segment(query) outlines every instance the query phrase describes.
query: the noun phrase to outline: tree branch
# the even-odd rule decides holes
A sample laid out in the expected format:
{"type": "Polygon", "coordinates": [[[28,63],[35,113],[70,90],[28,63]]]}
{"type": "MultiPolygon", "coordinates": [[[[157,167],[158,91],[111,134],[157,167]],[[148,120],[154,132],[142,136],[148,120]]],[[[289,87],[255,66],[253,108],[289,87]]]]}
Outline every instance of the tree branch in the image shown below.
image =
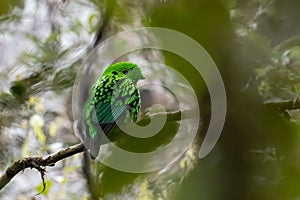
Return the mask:
{"type": "Polygon", "coordinates": [[[147,117],[151,118],[156,117],[163,115],[166,115],[167,117],[167,121],[178,121],[183,119],[195,117],[195,112],[191,110],[185,110],[183,111],[164,112],[160,112],[152,114],[148,114],[147,117]]]}
{"type": "MultiPolygon", "coordinates": [[[[45,157],[27,157],[19,160],[15,162],[9,167],[6,170],[0,177],[0,190],[6,186],[13,178],[16,175],[27,168],[35,168],[40,172],[42,180],[44,185],[45,190],[44,176],[46,171],[45,167],[49,166],[53,166],[59,161],[76,154],[86,151],[86,149],[82,143],[80,143],[61,150],[56,153],[49,155],[45,157]]],[[[184,118],[190,118],[195,117],[192,115],[194,111],[188,110],[183,111],[164,112],[148,115],[145,119],[149,119],[152,117],[157,117],[161,115],[166,115],[168,121],[176,121],[180,120],[184,118]]]]}
{"type": "Polygon", "coordinates": [[[281,111],[292,110],[296,109],[300,109],[300,99],[298,98],[297,98],[290,100],[276,101],[270,102],[266,102],[265,105],[269,105],[277,108],[281,111]]]}
{"type": "Polygon", "coordinates": [[[45,168],[47,166],[54,166],[56,162],[57,162],[68,157],[84,151],[86,150],[83,144],[81,143],[64,149],[54,154],[49,155],[45,157],[27,157],[19,160],[15,162],[9,167],[6,170],[3,175],[0,176],[0,190],[10,182],[15,175],[24,170],[27,168],[34,168],[38,170],[41,174],[42,180],[44,180],[44,175],[46,171],[45,168]]]}

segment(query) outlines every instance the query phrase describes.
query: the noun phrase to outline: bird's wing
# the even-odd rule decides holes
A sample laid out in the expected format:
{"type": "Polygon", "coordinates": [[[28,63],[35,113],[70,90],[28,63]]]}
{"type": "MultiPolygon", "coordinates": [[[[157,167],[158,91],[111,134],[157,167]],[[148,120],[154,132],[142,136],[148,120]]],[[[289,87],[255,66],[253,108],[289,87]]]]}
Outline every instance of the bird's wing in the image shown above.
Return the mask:
{"type": "Polygon", "coordinates": [[[96,104],[95,108],[96,116],[95,116],[92,118],[93,122],[97,123],[102,124],[114,123],[118,118],[124,112],[126,108],[124,105],[118,106],[111,105],[111,102],[107,101],[105,102],[103,101],[96,104]]]}
{"type": "Polygon", "coordinates": [[[132,113],[138,112],[138,110],[133,111],[132,109],[136,108],[137,106],[139,110],[139,108],[138,104],[140,103],[140,96],[139,91],[135,83],[133,82],[129,79],[123,79],[116,84],[118,84],[117,86],[118,90],[117,90],[113,93],[112,98],[113,105],[115,110],[118,111],[120,105],[123,105],[125,109],[123,112],[126,111],[130,111],[125,113],[126,115],[124,119],[124,123],[128,123],[130,120],[136,121],[136,117],[133,118],[132,113]]]}
{"type": "Polygon", "coordinates": [[[117,124],[122,122],[125,118],[121,117],[128,108],[129,104],[132,100],[132,94],[133,96],[135,90],[137,89],[134,83],[129,79],[122,78],[124,79],[120,79],[117,83],[116,89],[110,92],[112,92],[111,100],[109,100],[99,101],[95,106],[95,114],[91,116],[91,121],[95,124],[99,124],[104,132],[107,133],[117,124]]]}

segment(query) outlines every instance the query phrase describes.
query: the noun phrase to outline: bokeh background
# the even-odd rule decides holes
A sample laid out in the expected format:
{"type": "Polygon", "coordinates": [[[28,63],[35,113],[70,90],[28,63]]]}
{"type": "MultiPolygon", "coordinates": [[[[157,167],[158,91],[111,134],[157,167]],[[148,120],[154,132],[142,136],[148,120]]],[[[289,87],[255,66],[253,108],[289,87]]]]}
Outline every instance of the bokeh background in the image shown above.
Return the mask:
{"type": "MultiPolygon", "coordinates": [[[[48,187],[42,194],[35,196],[43,188],[38,171],[28,169],[16,176],[0,193],[0,199],[172,199],[219,200],[245,199],[300,200],[300,160],[299,109],[277,109],[282,101],[298,101],[300,92],[300,39],[299,34],[300,4],[299,0],[196,0],[150,0],[143,2],[128,0],[73,0],[47,0],[43,1],[33,0],[0,0],[0,170],[1,174],[14,161],[26,156],[38,156],[47,155],[63,148],[80,142],[74,133],[71,106],[72,88],[77,72],[88,54],[102,40],[121,31],[137,27],[157,26],[177,30],[194,39],[206,49],[217,65],[222,76],[227,92],[227,117],[221,137],[212,152],[206,158],[198,159],[198,151],[210,120],[210,100],[205,83],[192,66],[183,58],[168,52],[147,52],[134,54],[130,57],[142,57],[150,62],[158,60],[177,70],[188,79],[197,95],[201,111],[201,126],[198,135],[183,156],[161,171],[141,174],[124,173],[102,165],[81,154],[66,159],[47,169],[46,182],[48,187]]],[[[158,137],[150,141],[155,148],[170,139],[158,137]]],[[[136,43],[141,39],[133,37],[129,39],[136,43]]]]}

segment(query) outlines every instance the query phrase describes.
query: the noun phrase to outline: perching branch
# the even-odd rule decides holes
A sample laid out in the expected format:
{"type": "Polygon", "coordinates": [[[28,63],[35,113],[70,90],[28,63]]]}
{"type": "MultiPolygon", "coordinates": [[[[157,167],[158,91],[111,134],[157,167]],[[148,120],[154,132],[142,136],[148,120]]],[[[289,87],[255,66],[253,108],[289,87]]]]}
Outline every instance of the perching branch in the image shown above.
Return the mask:
{"type": "Polygon", "coordinates": [[[194,116],[195,112],[191,110],[184,110],[186,111],[181,111],[165,112],[161,112],[147,115],[147,117],[151,118],[156,117],[163,115],[166,115],[167,117],[167,121],[178,121],[182,119],[189,118],[195,117],[194,116]]]}
{"type": "MultiPolygon", "coordinates": [[[[85,151],[86,150],[83,144],[81,143],[80,143],[64,149],[59,151],[59,152],[49,155],[45,157],[27,157],[19,160],[15,162],[9,167],[6,170],[0,177],[0,190],[6,186],[13,178],[16,175],[27,168],[34,168],[38,170],[40,172],[42,180],[44,185],[44,190],[45,188],[44,177],[46,171],[46,167],[49,166],[54,166],[57,162],[66,158],[85,151]]],[[[167,121],[176,121],[181,120],[185,115],[185,118],[189,118],[194,117],[190,114],[194,112],[193,111],[187,110],[185,111],[163,112],[149,115],[145,118],[151,118],[156,117],[160,115],[166,115],[167,117],[167,121]]]]}
{"type": "MultiPolygon", "coordinates": [[[[85,146],[81,143],[64,149],[54,154],[49,155],[45,157],[27,157],[19,160],[15,162],[9,167],[6,170],[3,175],[0,176],[0,190],[7,184],[11,181],[13,177],[21,171],[25,170],[27,168],[34,168],[38,170],[41,174],[41,177],[44,183],[44,177],[46,171],[45,167],[50,166],[54,166],[56,162],[57,162],[71,156],[81,152],[85,151],[85,146]]],[[[45,187],[45,183],[44,185],[44,189],[45,187]]]]}
{"type": "Polygon", "coordinates": [[[269,105],[275,107],[281,111],[284,112],[282,111],[291,110],[300,109],[300,99],[298,98],[297,98],[290,100],[276,101],[270,102],[266,102],[265,105],[269,105]]]}

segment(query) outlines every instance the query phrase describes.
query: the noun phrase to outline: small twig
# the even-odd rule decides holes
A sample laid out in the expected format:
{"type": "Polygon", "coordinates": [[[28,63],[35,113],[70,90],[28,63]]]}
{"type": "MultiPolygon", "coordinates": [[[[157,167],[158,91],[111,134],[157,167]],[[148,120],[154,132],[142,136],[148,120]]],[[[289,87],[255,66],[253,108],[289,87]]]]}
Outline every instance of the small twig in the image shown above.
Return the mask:
{"type": "Polygon", "coordinates": [[[147,117],[151,118],[156,117],[163,115],[166,115],[167,117],[167,121],[177,121],[181,120],[185,118],[190,118],[194,117],[195,113],[194,111],[190,110],[183,110],[185,111],[181,111],[165,112],[161,112],[152,114],[148,114],[147,117]]]}
{"type": "Polygon", "coordinates": [[[267,102],[264,104],[267,105],[272,106],[277,108],[278,109],[283,112],[287,110],[291,110],[300,109],[300,100],[299,98],[295,98],[295,99],[279,101],[267,102]]]}
{"type": "Polygon", "coordinates": [[[38,170],[41,174],[44,186],[43,191],[45,188],[44,176],[46,171],[45,167],[50,166],[54,166],[56,162],[57,162],[63,159],[81,152],[85,151],[85,146],[81,143],[64,149],[54,154],[49,155],[45,157],[29,157],[21,159],[15,162],[9,167],[6,170],[3,175],[0,176],[0,190],[10,182],[15,175],[24,170],[27,168],[34,168],[38,170]]]}

